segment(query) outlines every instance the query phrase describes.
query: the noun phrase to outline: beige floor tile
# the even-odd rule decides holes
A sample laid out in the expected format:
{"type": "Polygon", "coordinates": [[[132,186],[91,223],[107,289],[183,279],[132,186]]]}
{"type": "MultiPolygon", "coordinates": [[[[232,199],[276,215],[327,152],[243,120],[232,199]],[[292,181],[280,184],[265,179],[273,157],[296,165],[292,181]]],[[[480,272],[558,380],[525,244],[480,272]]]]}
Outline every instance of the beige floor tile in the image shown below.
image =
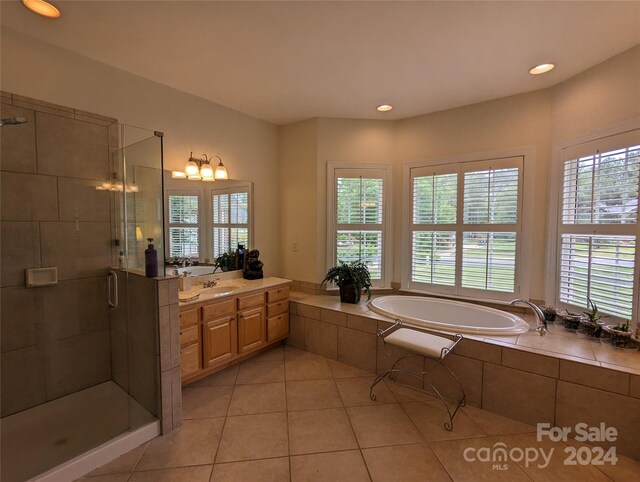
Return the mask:
{"type": "Polygon", "coordinates": [[[310,380],[286,381],[287,410],[291,411],[338,407],[342,407],[342,401],[335,383],[333,379],[324,379],[320,380],[310,380]]]}
{"type": "Polygon", "coordinates": [[[422,438],[400,405],[389,405],[353,407],[346,408],[358,441],[361,448],[408,444],[422,442],[422,438]]]}
{"type": "Polygon", "coordinates": [[[135,472],[129,480],[131,482],[208,482],[212,469],[212,465],[200,465],[200,466],[173,468],[158,470],[139,472],[135,472]]]}
{"type": "Polygon", "coordinates": [[[236,384],[269,383],[267,382],[281,382],[285,380],[284,373],[284,362],[280,361],[257,361],[252,360],[241,363],[236,382],[236,384]]]}
{"type": "Polygon", "coordinates": [[[333,378],[331,371],[328,364],[327,360],[321,357],[316,358],[304,357],[299,357],[292,360],[287,360],[285,357],[285,372],[287,381],[296,380],[324,379],[333,378]]]}
{"type": "Polygon", "coordinates": [[[289,469],[289,460],[287,456],[282,458],[278,458],[228,463],[215,465],[211,477],[211,482],[247,482],[251,481],[270,482],[289,482],[290,478],[289,469]]]}
{"type": "Polygon", "coordinates": [[[184,420],[180,428],[168,434],[152,440],[136,468],[137,471],[194,465],[212,464],[217,450],[225,418],[208,418],[195,420],[184,420]]]}
{"type": "Polygon", "coordinates": [[[564,450],[566,446],[564,443],[554,443],[545,437],[539,443],[535,434],[519,434],[493,437],[494,443],[504,443],[508,452],[517,447],[522,449],[533,448],[539,451],[543,449],[546,454],[551,454],[549,464],[545,466],[542,460],[528,463],[524,460],[516,463],[535,481],[546,481],[550,482],[563,481],[569,482],[579,480],[591,481],[596,482],[600,481],[604,482],[610,479],[592,465],[565,465],[568,455],[564,450]]]}
{"type": "Polygon", "coordinates": [[[332,373],[334,378],[349,378],[358,377],[371,376],[371,373],[365,371],[333,360],[329,360],[328,362],[332,373]]]}
{"type": "Polygon", "coordinates": [[[109,474],[129,473],[133,471],[135,467],[140,460],[149,443],[147,442],[115,459],[111,462],[90,472],[88,475],[93,476],[109,474]]]}
{"type": "Polygon", "coordinates": [[[284,354],[283,345],[277,345],[277,346],[266,351],[252,358],[252,360],[259,361],[284,361],[284,354]]]}
{"type": "Polygon", "coordinates": [[[284,358],[285,361],[289,361],[299,359],[314,359],[318,360],[320,359],[324,359],[324,357],[289,345],[285,345],[283,348],[284,358]]]}
{"type": "Polygon", "coordinates": [[[518,482],[532,480],[514,463],[507,463],[507,470],[498,470],[494,466],[494,462],[481,462],[474,458],[478,449],[492,449],[494,441],[491,437],[434,442],[430,443],[430,447],[451,478],[455,481],[466,482],[484,481],[493,482],[518,482]],[[465,461],[465,452],[468,457],[465,461]]]}
{"type": "Polygon", "coordinates": [[[227,415],[227,411],[233,390],[233,386],[223,386],[219,387],[186,387],[182,390],[183,400],[182,398],[183,415],[183,419],[188,419],[214,417],[223,417],[227,415]]]}
{"type": "Polygon", "coordinates": [[[354,449],[359,448],[348,417],[343,407],[328,409],[293,412],[288,413],[290,454],[294,455],[354,449]]]}
{"type": "Polygon", "coordinates": [[[352,451],[308,455],[291,456],[291,482],[366,482],[370,481],[365,464],[359,451],[352,451]]]}
{"type": "Polygon", "coordinates": [[[438,399],[436,397],[424,391],[418,389],[397,383],[385,381],[385,384],[393,394],[398,402],[410,402],[414,401],[427,402],[431,402],[438,399]]]}
{"type": "Polygon", "coordinates": [[[389,390],[384,382],[378,383],[374,389],[374,393],[376,397],[376,401],[370,400],[370,387],[375,377],[370,376],[344,379],[336,379],[335,381],[345,406],[379,405],[393,403],[398,403],[392,392],[389,390]]]}
{"type": "Polygon", "coordinates": [[[125,474],[111,474],[95,476],[88,476],[79,478],[74,482],[127,482],[131,474],[127,473],[125,474]]]}
{"type": "Polygon", "coordinates": [[[427,403],[415,402],[403,403],[402,406],[415,426],[427,441],[449,440],[455,439],[485,436],[485,434],[480,427],[476,424],[462,411],[458,411],[453,421],[453,431],[445,430],[444,423],[449,423],[449,417],[447,411],[441,401],[427,403]]]}
{"type": "MultiPolygon", "coordinates": [[[[638,478],[638,474],[640,474],[640,461],[629,458],[622,455],[617,455],[617,460],[615,464],[606,463],[603,465],[597,466],[597,469],[604,473],[612,480],[618,482],[626,482],[634,480],[638,478]]],[[[573,442],[569,441],[568,444],[571,445],[578,442],[573,442]]]]}
{"type": "Polygon", "coordinates": [[[506,418],[496,414],[471,406],[467,406],[462,409],[487,435],[502,435],[535,432],[536,427],[506,418]]]}
{"type": "Polygon", "coordinates": [[[228,412],[228,416],[255,414],[277,412],[285,412],[287,407],[284,382],[273,383],[238,385],[234,388],[228,412]]]}
{"type": "Polygon", "coordinates": [[[287,418],[286,413],[273,413],[271,414],[247,415],[227,418],[216,458],[217,463],[287,456],[288,452],[287,418]]]}
{"type": "Polygon", "coordinates": [[[435,481],[450,481],[450,478],[431,450],[423,444],[397,446],[363,449],[362,453],[373,482],[414,482],[435,481]]]}
{"type": "Polygon", "coordinates": [[[210,387],[231,385],[235,384],[240,365],[234,365],[214,374],[188,385],[190,387],[210,387]]]}

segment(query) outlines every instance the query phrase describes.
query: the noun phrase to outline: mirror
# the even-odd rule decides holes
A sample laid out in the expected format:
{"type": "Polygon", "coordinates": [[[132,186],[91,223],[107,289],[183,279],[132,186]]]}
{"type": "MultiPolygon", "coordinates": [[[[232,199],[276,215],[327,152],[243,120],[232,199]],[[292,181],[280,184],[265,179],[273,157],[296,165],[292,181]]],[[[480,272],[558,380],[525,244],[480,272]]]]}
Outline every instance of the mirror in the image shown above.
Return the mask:
{"type": "Polygon", "coordinates": [[[234,180],[219,180],[214,182],[192,181],[185,179],[173,179],[170,171],[164,170],[164,208],[166,244],[165,249],[165,259],[170,260],[180,259],[187,262],[196,261],[200,264],[211,265],[218,260],[223,271],[232,269],[236,266],[235,252],[239,244],[248,250],[253,244],[253,185],[252,181],[234,180]]]}

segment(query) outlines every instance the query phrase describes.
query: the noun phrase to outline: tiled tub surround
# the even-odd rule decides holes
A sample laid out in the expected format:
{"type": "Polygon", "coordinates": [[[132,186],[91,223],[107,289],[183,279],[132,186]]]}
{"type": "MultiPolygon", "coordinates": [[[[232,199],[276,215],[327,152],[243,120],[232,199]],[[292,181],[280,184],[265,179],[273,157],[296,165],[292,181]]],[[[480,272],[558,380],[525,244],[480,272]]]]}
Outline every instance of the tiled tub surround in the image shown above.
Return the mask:
{"type": "MultiPolygon", "coordinates": [[[[640,374],[640,353],[617,350],[586,339],[561,327],[550,325],[550,332],[543,338],[533,331],[522,335],[492,339],[468,335],[444,363],[454,371],[465,387],[468,404],[528,424],[547,422],[554,426],[571,427],[583,422],[596,427],[602,422],[619,430],[619,437],[615,444],[619,453],[640,459],[640,374]]],[[[321,296],[292,292],[290,306],[290,334],[287,344],[374,373],[386,370],[390,363],[376,331],[390,326],[389,320],[370,311],[363,302],[358,305],[343,304],[334,296],[321,296]]],[[[437,369],[430,380],[451,397],[455,392],[447,393],[449,382],[437,369]]],[[[426,362],[422,356],[411,359],[413,369],[420,370],[426,362]]],[[[413,386],[421,385],[415,378],[398,376],[398,381],[413,386]]],[[[533,326],[533,316],[521,314],[533,326]]]]}

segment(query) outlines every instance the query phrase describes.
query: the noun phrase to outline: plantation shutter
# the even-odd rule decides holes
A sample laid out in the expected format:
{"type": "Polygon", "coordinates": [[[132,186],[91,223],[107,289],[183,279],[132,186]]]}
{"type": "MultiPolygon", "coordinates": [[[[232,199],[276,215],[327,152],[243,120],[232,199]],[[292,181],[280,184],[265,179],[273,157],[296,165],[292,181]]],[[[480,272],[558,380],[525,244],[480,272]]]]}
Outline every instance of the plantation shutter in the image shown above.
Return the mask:
{"type": "Polygon", "coordinates": [[[238,244],[242,244],[247,249],[249,240],[249,195],[248,191],[243,191],[219,190],[212,193],[213,235],[213,257],[216,258],[224,253],[237,248],[238,244]]]}
{"type": "Polygon", "coordinates": [[[199,196],[191,194],[169,194],[168,206],[169,210],[169,253],[171,257],[184,257],[195,258],[199,257],[199,196]]]}
{"type": "Polygon", "coordinates": [[[365,169],[361,170],[349,169],[335,169],[335,193],[336,197],[335,208],[336,233],[335,240],[335,253],[337,261],[350,262],[361,260],[367,265],[373,282],[381,282],[383,278],[383,249],[384,201],[384,171],[365,169]]]}
{"type": "MultiPolygon", "coordinates": [[[[560,221],[559,274],[558,295],[561,302],[580,307],[587,307],[587,297],[596,303],[601,311],[624,317],[632,317],[636,250],[638,194],[640,163],[640,145],[613,149],[602,152],[594,141],[592,153],[564,161],[560,221]]],[[[613,136],[604,140],[609,147],[617,136],[613,136]]],[[[631,140],[628,133],[620,137],[620,142],[631,140]]],[[[635,143],[640,139],[640,132],[636,130],[635,143]]]]}
{"type": "Polygon", "coordinates": [[[447,168],[423,168],[412,170],[411,180],[412,202],[411,249],[411,282],[454,287],[456,283],[456,234],[455,227],[457,220],[458,173],[445,172],[447,168]]]}
{"type": "Polygon", "coordinates": [[[475,168],[464,173],[463,206],[463,220],[465,227],[462,242],[462,272],[461,287],[513,293],[515,288],[517,227],[519,216],[519,205],[521,158],[509,160],[485,161],[466,168],[475,168]]]}

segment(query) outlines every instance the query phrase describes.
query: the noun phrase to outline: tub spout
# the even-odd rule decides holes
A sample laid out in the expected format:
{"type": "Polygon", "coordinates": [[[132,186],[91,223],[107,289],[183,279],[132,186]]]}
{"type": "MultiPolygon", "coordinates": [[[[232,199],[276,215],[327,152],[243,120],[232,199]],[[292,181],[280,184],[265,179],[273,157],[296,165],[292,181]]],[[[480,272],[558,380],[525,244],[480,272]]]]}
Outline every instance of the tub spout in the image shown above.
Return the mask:
{"type": "Polygon", "coordinates": [[[537,322],[536,331],[541,335],[539,336],[543,336],[548,332],[547,325],[544,315],[541,309],[536,305],[532,302],[520,299],[513,299],[509,304],[511,305],[522,304],[527,306],[532,309],[536,317],[537,322]]]}

